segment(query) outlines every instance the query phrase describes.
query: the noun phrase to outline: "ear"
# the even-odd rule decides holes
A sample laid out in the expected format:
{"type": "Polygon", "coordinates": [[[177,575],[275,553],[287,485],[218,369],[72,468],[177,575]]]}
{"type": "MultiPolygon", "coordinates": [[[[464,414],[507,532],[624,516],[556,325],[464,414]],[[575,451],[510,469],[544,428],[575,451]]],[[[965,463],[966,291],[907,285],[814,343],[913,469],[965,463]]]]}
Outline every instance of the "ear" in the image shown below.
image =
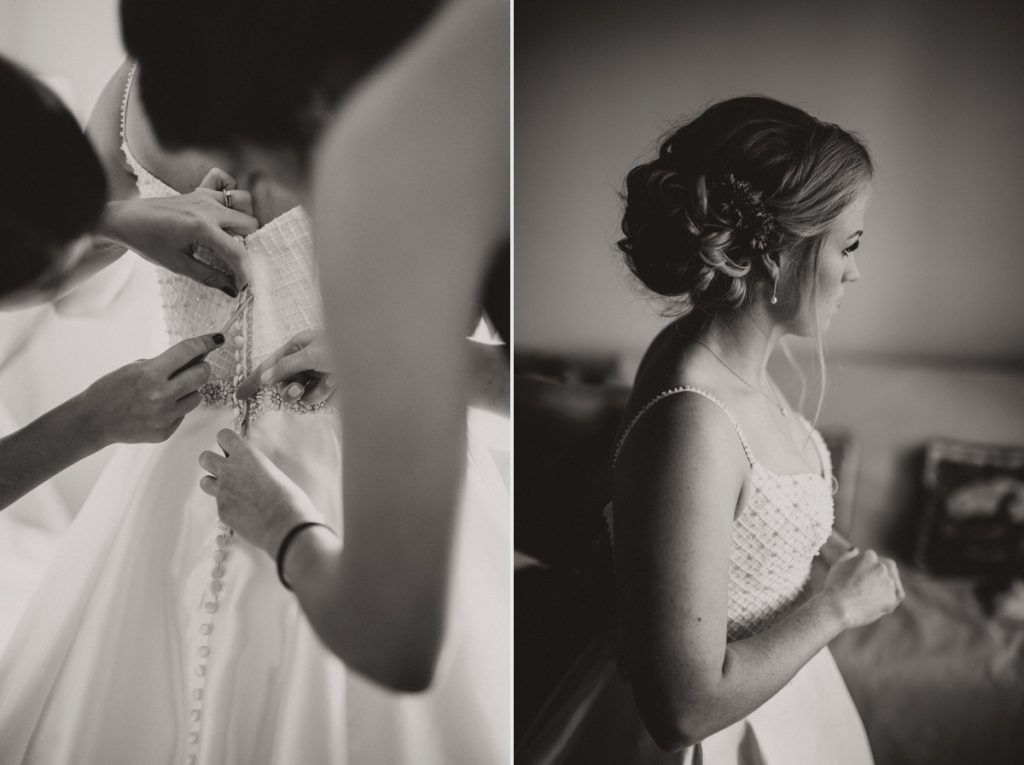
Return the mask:
{"type": "Polygon", "coordinates": [[[776,250],[771,252],[764,252],[761,256],[762,262],[770,278],[777,279],[781,272],[783,258],[781,253],[776,250]]]}

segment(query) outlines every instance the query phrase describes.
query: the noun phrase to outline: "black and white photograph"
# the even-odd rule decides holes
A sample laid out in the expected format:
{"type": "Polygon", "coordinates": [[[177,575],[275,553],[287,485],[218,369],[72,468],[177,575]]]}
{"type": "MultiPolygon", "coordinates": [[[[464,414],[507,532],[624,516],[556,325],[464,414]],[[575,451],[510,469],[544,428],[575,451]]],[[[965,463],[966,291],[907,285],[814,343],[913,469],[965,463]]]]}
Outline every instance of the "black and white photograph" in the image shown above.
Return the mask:
{"type": "Polygon", "coordinates": [[[514,89],[515,761],[523,763],[678,763],[716,765],[1010,765],[1024,761],[1024,309],[1024,251],[1018,229],[1024,161],[1024,15],[1018,3],[897,2],[521,2],[515,3],[514,89]]]}
{"type": "Polygon", "coordinates": [[[510,763],[511,755],[510,58],[510,5],[504,0],[271,1],[5,0],[0,5],[0,582],[0,763],[7,765],[301,765],[510,763]]]}
{"type": "Polygon", "coordinates": [[[1018,231],[1024,170],[1024,6],[1017,2],[665,0],[175,0],[0,0],[0,765],[1021,765],[1024,748],[1024,251],[1018,231]]]}

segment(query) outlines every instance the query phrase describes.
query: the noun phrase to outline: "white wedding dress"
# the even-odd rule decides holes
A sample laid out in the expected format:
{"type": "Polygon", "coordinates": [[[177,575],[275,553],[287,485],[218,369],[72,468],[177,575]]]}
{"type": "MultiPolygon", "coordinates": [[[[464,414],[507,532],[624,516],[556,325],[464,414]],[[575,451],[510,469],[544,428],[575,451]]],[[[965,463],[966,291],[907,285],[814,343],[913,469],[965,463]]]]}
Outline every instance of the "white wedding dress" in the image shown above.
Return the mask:
{"type": "MultiPolygon", "coordinates": [[[[528,765],[596,765],[626,763],[633,765],[694,765],[702,761],[708,765],[873,765],[871,750],[860,716],[827,646],[817,653],[772,697],[745,718],[701,741],[700,751],[664,752],[653,742],[638,712],[629,681],[618,668],[614,641],[604,634],[592,640],[563,678],[517,749],[516,761],[528,765]]],[[[779,474],[758,462],[736,418],[716,396],[696,387],[682,386],[664,391],[643,406],[619,439],[620,449],[634,424],[660,400],[685,393],[702,396],[715,404],[732,423],[750,465],[752,490],[746,505],[733,522],[728,571],[727,638],[730,642],[754,636],[782,618],[798,603],[809,585],[812,561],[830,535],[834,518],[831,459],[821,435],[801,416],[822,463],[822,473],[779,474]]]]}
{"type": "MultiPolygon", "coordinates": [[[[341,529],[339,421],[330,408],[286,404],[269,388],[262,389],[249,409],[233,397],[239,378],[299,331],[322,326],[309,219],[294,207],[246,238],[253,302],[223,347],[208,356],[214,378],[203,389],[203,403],[164,444],[120,447],[62,540],[56,556],[0,659],[0,765],[82,765],[197,764],[206,765],[344,765],[348,763],[502,763],[508,759],[509,674],[508,491],[486,445],[481,446],[471,417],[469,457],[454,575],[451,629],[435,687],[423,695],[401,698],[360,679],[322,646],[267,555],[230,534],[218,523],[214,500],[199,489],[198,454],[215,446],[220,428],[239,428],[309,495],[334,529],[341,529]]],[[[238,302],[176,274],[160,272],[160,292],[170,341],[220,330],[238,302]]],[[[121,143],[144,198],[177,193],[147,171],[121,143]]]]}

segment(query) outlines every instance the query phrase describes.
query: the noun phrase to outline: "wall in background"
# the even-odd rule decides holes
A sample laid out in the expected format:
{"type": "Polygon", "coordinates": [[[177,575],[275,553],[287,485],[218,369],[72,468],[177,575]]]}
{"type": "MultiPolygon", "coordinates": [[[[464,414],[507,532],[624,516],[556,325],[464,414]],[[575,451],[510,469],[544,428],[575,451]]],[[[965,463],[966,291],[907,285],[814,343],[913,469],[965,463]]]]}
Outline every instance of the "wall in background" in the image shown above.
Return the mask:
{"type": "Polygon", "coordinates": [[[120,34],[117,0],[0,0],[0,52],[46,80],[57,89],[83,124],[101,90],[124,57],[120,34]]]}
{"type": "Polygon", "coordinates": [[[662,322],[656,309],[631,282],[615,250],[620,210],[617,194],[627,169],[650,154],[657,137],[683,116],[696,114],[711,101],[754,92],[775,96],[863,135],[879,169],[859,259],[862,281],[850,289],[826,342],[832,357],[874,356],[1021,363],[1024,359],[1024,240],[1020,213],[1024,169],[1024,11],[1010,3],[885,2],[827,3],[730,1],[715,3],[520,0],[516,5],[515,82],[515,326],[517,347],[546,351],[638,354],[662,322]]]}

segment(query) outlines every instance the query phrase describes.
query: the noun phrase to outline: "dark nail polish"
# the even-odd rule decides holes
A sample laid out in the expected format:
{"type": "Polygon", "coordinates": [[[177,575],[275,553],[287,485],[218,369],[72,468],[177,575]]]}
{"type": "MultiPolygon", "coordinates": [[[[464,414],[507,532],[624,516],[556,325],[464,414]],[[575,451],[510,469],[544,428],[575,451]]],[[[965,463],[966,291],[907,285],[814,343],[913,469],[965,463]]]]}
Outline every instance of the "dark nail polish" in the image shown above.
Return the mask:
{"type": "Polygon", "coordinates": [[[216,345],[222,345],[225,341],[224,335],[220,333],[213,334],[213,340],[216,345]]]}
{"type": "Polygon", "coordinates": [[[236,298],[238,295],[238,291],[232,287],[222,287],[220,290],[232,298],[236,298]]]}

